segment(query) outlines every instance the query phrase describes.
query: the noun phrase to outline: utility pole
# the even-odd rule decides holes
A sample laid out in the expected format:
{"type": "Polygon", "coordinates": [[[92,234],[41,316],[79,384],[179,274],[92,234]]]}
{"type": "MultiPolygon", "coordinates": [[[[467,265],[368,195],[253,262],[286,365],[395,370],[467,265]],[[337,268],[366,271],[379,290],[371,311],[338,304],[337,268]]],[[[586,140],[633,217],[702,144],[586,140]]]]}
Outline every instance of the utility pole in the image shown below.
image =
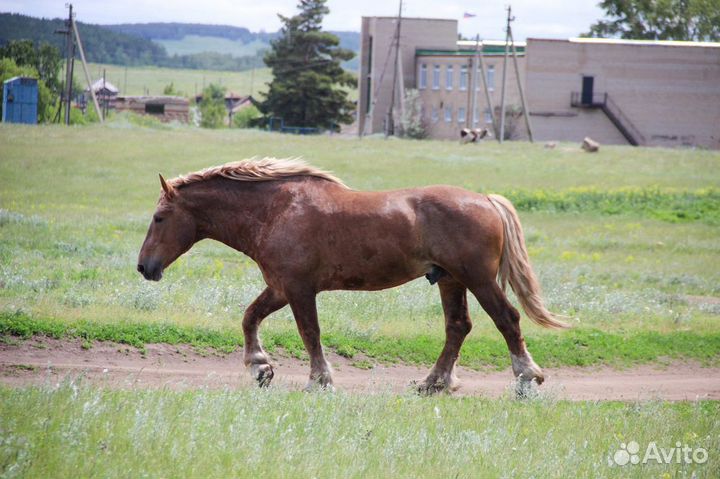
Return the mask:
{"type": "Polygon", "coordinates": [[[494,108],[487,82],[487,78],[484,63],[484,58],[482,48],[480,45],[479,35],[477,35],[476,44],[476,56],[480,71],[480,76],[481,78],[487,106],[490,113],[492,123],[493,131],[497,141],[500,141],[497,122],[494,113],[494,108]]]}
{"type": "MultiPolygon", "coordinates": [[[[71,14],[70,19],[70,29],[74,33],[81,59],[83,68],[87,83],[93,102],[97,114],[99,119],[100,123],[104,123],[104,118],[99,106],[92,84],[89,73],[79,32],[75,23],[74,19],[71,14]]],[[[72,10],[72,5],[70,5],[70,9],[72,10]]]]}
{"type": "Polygon", "coordinates": [[[400,59],[399,55],[400,47],[401,26],[402,18],[402,0],[400,0],[399,5],[395,35],[394,41],[395,45],[395,57],[392,88],[391,91],[391,100],[386,119],[385,137],[387,138],[390,135],[394,135],[394,119],[393,117],[396,92],[396,88],[398,80],[398,66],[400,59]]]}
{"type": "Polygon", "coordinates": [[[509,52],[510,24],[512,20],[511,10],[511,6],[507,6],[507,12],[506,37],[502,79],[501,101],[500,124],[499,142],[503,143],[504,139],[505,125],[505,117],[506,81],[507,64],[509,52]]]}
{"type": "Polygon", "coordinates": [[[520,97],[526,126],[530,143],[534,142],[527,103],[525,97],[517,61],[517,53],[512,32],[511,25],[508,23],[508,34],[511,42],[514,66],[516,74],[516,78],[520,97]]]}
{"type": "Polygon", "coordinates": [[[61,94],[61,103],[59,113],[62,109],[62,104],[65,103],[64,123],[69,126],[70,116],[72,84],[72,78],[73,70],[72,59],[74,55],[73,49],[72,24],[72,4],[69,4],[69,15],[68,20],[65,21],[65,29],[61,30],[57,30],[53,33],[65,35],[66,39],[66,53],[65,82],[63,91],[61,94]]]}

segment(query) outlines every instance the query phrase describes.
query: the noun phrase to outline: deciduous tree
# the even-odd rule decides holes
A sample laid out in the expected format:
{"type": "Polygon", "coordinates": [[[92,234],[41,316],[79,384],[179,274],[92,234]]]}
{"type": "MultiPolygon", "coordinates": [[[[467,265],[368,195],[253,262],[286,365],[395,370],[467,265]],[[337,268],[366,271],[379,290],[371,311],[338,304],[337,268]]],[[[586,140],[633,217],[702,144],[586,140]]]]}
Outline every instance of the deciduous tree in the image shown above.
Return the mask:
{"type": "Polygon", "coordinates": [[[586,36],[595,37],[618,37],[628,39],[676,40],[705,41],[720,41],[720,0],[603,0],[598,4],[606,13],[607,18],[592,24],[586,36]]]}

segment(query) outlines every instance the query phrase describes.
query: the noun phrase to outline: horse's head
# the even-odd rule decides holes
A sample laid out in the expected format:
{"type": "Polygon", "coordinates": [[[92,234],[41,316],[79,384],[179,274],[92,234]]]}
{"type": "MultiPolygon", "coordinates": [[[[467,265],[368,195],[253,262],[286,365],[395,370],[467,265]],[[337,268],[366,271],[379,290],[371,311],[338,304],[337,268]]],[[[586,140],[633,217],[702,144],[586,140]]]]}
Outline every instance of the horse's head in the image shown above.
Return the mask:
{"type": "Polygon", "coordinates": [[[139,254],[137,269],[146,279],[157,281],[161,279],[163,270],[182,254],[189,250],[196,240],[197,232],[197,222],[191,213],[185,208],[177,190],[160,176],[160,180],[163,191],[145,239],[139,254]]]}

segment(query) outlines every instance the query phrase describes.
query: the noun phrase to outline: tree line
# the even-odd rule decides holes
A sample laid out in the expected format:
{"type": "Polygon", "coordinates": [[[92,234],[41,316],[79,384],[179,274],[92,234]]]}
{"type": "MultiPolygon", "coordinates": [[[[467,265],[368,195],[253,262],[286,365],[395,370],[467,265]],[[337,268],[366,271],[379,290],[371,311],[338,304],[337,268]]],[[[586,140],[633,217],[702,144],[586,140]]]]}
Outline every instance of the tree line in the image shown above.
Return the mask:
{"type": "MultiPolygon", "coordinates": [[[[163,46],[145,38],[96,25],[76,22],[82,39],[86,57],[89,62],[137,66],[151,65],[172,68],[205,69],[237,71],[246,70],[263,66],[263,52],[243,57],[235,57],[229,54],[211,53],[184,55],[169,55],[163,46]]],[[[9,44],[12,40],[30,40],[37,44],[46,43],[54,46],[62,52],[65,48],[65,36],[53,33],[66,28],[63,19],[41,19],[19,14],[0,13],[0,46],[9,44]]]]}

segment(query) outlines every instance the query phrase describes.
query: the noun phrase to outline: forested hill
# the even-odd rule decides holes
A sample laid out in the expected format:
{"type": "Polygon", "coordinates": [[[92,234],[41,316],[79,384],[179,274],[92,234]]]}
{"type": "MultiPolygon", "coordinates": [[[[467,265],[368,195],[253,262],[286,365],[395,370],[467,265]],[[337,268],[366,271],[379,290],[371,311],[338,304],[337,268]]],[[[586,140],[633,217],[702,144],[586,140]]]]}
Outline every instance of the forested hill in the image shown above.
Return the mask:
{"type": "MultiPolygon", "coordinates": [[[[252,32],[246,28],[230,26],[178,23],[160,23],[96,25],[77,22],[88,61],[124,65],[149,65],[179,68],[225,70],[237,71],[264,66],[263,58],[265,49],[270,48],[270,41],[278,36],[277,32],[252,32]],[[162,43],[167,40],[178,41],[184,44],[195,42],[194,48],[184,52],[169,52],[162,43]],[[195,46],[198,44],[209,47],[201,51],[195,46]],[[220,45],[212,39],[226,41],[220,45]]],[[[0,46],[12,40],[28,39],[38,43],[47,42],[64,51],[64,36],[53,33],[65,27],[63,19],[41,19],[19,14],[0,13],[0,46]]],[[[360,44],[360,33],[335,31],[342,47],[358,52],[360,44]]],[[[358,62],[357,57],[343,65],[352,70],[357,69],[358,62]]]]}
{"type": "Polygon", "coordinates": [[[128,23],[124,24],[104,25],[114,31],[137,36],[150,40],[164,39],[171,40],[180,40],[189,35],[216,37],[247,43],[258,40],[267,43],[278,35],[276,33],[252,32],[246,28],[224,25],[215,25],[184,23],[128,23]]]}
{"type": "MultiPolygon", "coordinates": [[[[122,23],[114,25],[104,25],[114,31],[138,36],[150,40],[162,42],[166,40],[174,40],[181,41],[187,37],[220,38],[231,41],[247,44],[258,43],[267,45],[263,48],[270,48],[270,42],[278,36],[278,32],[252,32],[246,28],[227,25],[207,25],[199,23],[122,23]]],[[[344,67],[353,70],[357,70],[359,63],[357,55],[360,51],[360,33],[347,31],[334,31],[329,32],[337,36],[340,41],[340,46],[356,53],[355,58],[342,64],[344,67]]]]}
{"type": "MultiPolygon", "coordinates": [[[[278,36],[278,32],[252,32],[246,28],[226,25],[217,25],[182,23],[134,23],[126,24],[105,25],[114,31],[138,36],[151,40],[181,40],[185,37],[192,35],[206,37],[214,37],[247,43],[256,41],[268,43],[278,36]]],[[[360,46],[360,32],[348,31],[329,31],[339,37],[341,47],[359,52],[360,46]]]]}
{"type": "MultiPolygon", "coordinates": [[[[77,22],[87,60],[91,62],[107,63],[129,65],[145,65],[160,64],[167,60],[167,54],[164,48],[160,45],[141,37],[107,29],[101,26],[77,22]]],[[[4,44],[12,40],[29,39],[37,43],[46,42],[56,46],[63,52],[65,47],[65,36],[53,33],[66,27],[63,19],[42,19],[19,14],[0,13],[0,44],[4,44]]]]}

